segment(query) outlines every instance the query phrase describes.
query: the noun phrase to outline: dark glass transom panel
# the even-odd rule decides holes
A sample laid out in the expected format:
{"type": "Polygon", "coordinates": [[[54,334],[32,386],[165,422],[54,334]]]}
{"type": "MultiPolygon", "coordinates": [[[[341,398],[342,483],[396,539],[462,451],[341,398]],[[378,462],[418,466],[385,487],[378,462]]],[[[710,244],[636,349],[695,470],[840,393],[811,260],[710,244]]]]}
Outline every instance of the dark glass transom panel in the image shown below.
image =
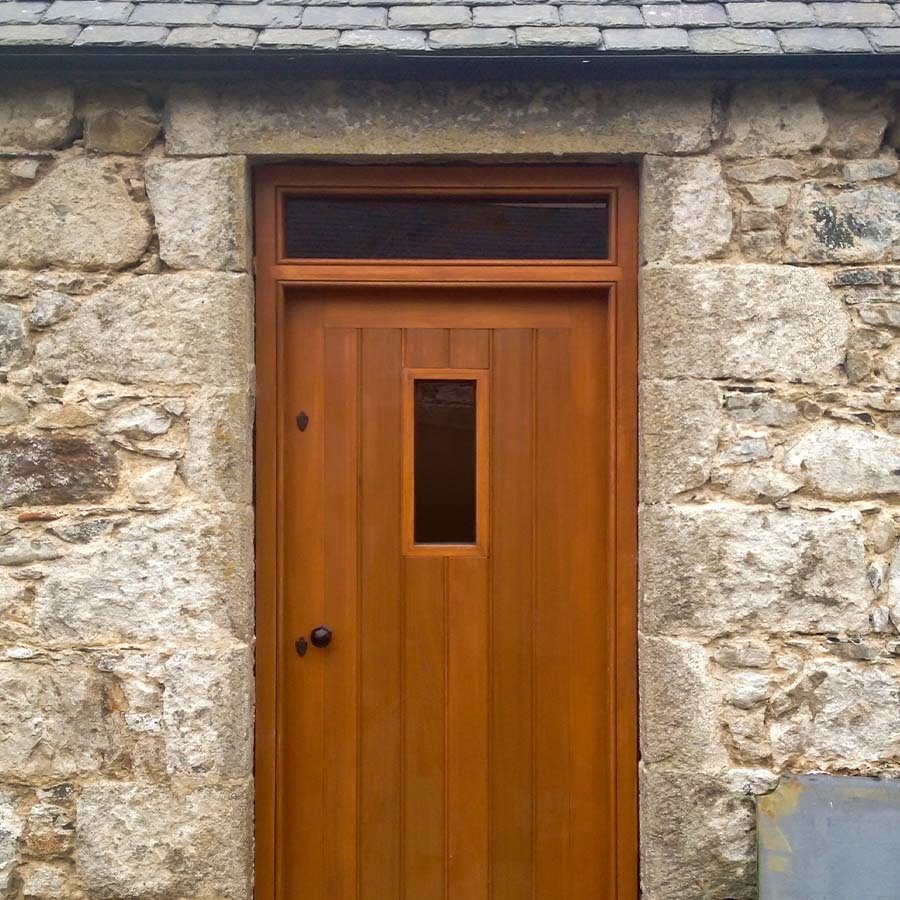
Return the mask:
{"type": "Polygon", "coordinates": [[[414,391],[414,539],[416,544],[474,544],[476,539],[476,382],[472,380],[442,380],[416,379],[414,391]]]}
{"type": "Polygon", "coordinates": [[[493,199],[383,199],[287,197],[284,202],[284,257],[298,259],[517,259],[589,260],[606,259],[609,255],[609,212],[607,200],[590,201],[493,199]]]}

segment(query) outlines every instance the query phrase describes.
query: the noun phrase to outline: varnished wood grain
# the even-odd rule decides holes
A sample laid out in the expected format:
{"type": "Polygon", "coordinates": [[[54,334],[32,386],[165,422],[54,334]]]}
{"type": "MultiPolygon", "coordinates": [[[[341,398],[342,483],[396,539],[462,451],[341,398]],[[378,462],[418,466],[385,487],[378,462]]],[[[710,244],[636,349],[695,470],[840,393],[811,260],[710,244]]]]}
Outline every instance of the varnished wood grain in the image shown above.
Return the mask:
{"type": "Polygon", "coordinates": [[[464,328],[466,329],[452,329],[450,333],[449,356],[449,366],[455,368],[487,369],[490,365],[490,342],[491,332],[487,329],[464,328]]]}
{"type": "Polygon", "coordinates": [[[490,803],[493,900],[533,900],[534,844],[533,778],[534,760],[533,732],[535,672],[533,659],[536,637],[534,630],[534,556],[535,406],[534,331],[530,329],[498,329],[492,340],[492,381],[494,401],[492,409],[492,603],[490,629],[491,681],[491,786],[490,803]]]}
{"type": "MultiPolygon", "coordinates": [[[[324,655],[314,652],[301,659],[295,651],[296,640],[325,618],[325,545],[322,532],[309,529],[300,515],[284,516],[284,586],[279,633],[278,746],[278,777],[282,788],[277,795],[277,812],[282,835],[278,847],[278,879],[283,891],[290,893],[294,871],[310,871],[309,887],[319,896],[324,896],[324,868],[315,862],[322,857],[323,834],[321,809],[295,800],[302,795],[323,796],[324,655]]],[[[305,347],[305,358],[288,357],[285,405],[283,409],[285,435],[283,485],[284,495],[291,498],[292,508],[306,510],[321,523],[325,506],[325,392],[324,335],[319,304],[291,308],[287,320],[287,341],[305,347]],[[311,419],[307,431],[301,434],[293,419],[303,409],[311,419]]]]}
{"type": "Polygon", "coordinates": [[[412,328],[405,330],[405,366],[412,368],[424,367],[437,368],[446,368],[450,366],[450,333],[448,328],[412,328]]]}
{"type": "Polygon", "coordinates": [[[359,736],[357,718],[359,699],[359,624],[358,520],[359,512],[357,476],[359,448],[359,333],[353,329],[326,330],[324,401],[327,414],[324,421],[325,441],[324,516],[325,590],[323,623],[334,630],[335,642],[322,657],[324,669],[323,754],[325,802],[322,809],[323,845],[322,861],[325,877],[325,896],[330,900],[355,896],[357,861],[357,788],[356,767],[359,736]]]}
{"type": "Polygon", "coordinates": [[[451,900],[488,897],[490,879],[489,870],[490,708],[489,704],[490,654],[490,563],[486,558],[448,558],[446,562],[448,572],[447,589],[447,781],[446,786],[448,871],[446,897],[451,900]]]}
{"type": "Polygon", "coordinates": [[[440,900],[445,897],[447,796],[445,790],[446,768],[447,637],[447,584],[446,561],[439,557],[405,559],[404,670],[402,704],[404,750],[403,773],[404,840],[403,855],[403,897],[440,900]]]}
{"type": "Polygon", "coordinates": [[[361,369],[360,544],[360,684],[359,795],[359,900],[375,900],[401,896],[402,810],[402,724],[398,706],[401,694],[403,598],[400,534],[401,392],[402,343],[400,329],[375,329],[362,331],[361,369]]]}
{"type": "Polygon", "coordinates": [[[559,329],[537,331],[535,353],[535,503],[533,512],[535,557],[533,625],[536,637],[534,648],[535,688],[533,729],[534,763],[534,893],[542,900],[568,900],[579,895],[573,893],[573,879],[578,878],[571,865],[571,732],[576,711],[570,691],[569,670],[572,663],[572,546],[579,541],[578,521],[573,514],[574,484],[569,445],[559,438],[566,433],[575,439],[571,414],[571,331],[559,329]]]}

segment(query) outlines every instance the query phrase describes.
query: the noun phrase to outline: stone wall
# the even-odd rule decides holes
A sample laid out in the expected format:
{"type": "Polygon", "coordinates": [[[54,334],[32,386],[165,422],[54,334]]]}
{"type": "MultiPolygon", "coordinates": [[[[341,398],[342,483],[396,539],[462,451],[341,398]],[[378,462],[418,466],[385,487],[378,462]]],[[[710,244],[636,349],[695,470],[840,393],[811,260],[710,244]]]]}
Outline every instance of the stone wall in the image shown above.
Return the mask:
{"type": "Polygon", "coordinates": [[[900,571],[891,579],[900,513],[900,202],[893,93],[880,86],[765,83],[722,87],[710,148],[688,156],[648,156],[643,165],[641,308],[641,616],[642,876],[646,898],[740,900],[756,896],[752,795],[771,789],[782,771],[900,775],[900,571]]]}
{"type": "Polygon", "coordinates": [[[0,86],[0,899],[245,900],[251,893],[252,619],[252,293],[249,273],[249,163],[271,157],[596,160],[626,156],[642,160],[641,392],[642,876],[647,900],[748,900],[754,893],[752,796],[772,788],[780,771],[900,772],[900,579],[890,579],[900,517],[900,188],[894,89],[882,85],[675,83],[450,86],[445,84],[65,84],[28,81],[0,86]]]}
{"type": "Polygon", "coordinates": [[[0,898],[191,898],[241,900],[250,896],[252,864],[252,302],[247,165],[242,158],[167,159],[161,139],[163,94],[139,89],[6,84],[0,91],[0,584],[0,898]]]}

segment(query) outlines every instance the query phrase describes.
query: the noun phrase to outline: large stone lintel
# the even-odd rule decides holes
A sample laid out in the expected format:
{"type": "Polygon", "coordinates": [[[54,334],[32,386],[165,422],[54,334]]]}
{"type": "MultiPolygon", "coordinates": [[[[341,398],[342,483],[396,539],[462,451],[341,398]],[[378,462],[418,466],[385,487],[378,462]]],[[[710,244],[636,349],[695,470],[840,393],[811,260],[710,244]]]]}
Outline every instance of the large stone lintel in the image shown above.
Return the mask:
{"type": "Polygon", "coordinates": [[[699,152],[711,144],[712,94],[710,83],[641,81],[624,84],[573,83],[477,83],[403,82],[399,83],[314,81],[303,83],[234,83],[218,86],[186,85],[173,88],[168,104],[167,147],[170,154],[341,155],[394,157],[435,154],[456,156],[577,154],[588,155],[653,153],[674,154],[699,152]]]}

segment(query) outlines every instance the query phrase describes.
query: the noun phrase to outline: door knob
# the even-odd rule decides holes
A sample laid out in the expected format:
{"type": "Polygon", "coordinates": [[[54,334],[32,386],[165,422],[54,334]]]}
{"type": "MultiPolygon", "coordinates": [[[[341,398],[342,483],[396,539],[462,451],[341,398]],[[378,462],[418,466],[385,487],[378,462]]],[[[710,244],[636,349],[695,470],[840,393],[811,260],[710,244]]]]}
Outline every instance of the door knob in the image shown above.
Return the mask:
{"type": "Polygon", "coordinates": [[[332,637],[332,633],[331,629],[324,625],[320,625],[313,629],[310,635],[311,643],[318,648],[324,648],[330,644],[332,637]]]}

